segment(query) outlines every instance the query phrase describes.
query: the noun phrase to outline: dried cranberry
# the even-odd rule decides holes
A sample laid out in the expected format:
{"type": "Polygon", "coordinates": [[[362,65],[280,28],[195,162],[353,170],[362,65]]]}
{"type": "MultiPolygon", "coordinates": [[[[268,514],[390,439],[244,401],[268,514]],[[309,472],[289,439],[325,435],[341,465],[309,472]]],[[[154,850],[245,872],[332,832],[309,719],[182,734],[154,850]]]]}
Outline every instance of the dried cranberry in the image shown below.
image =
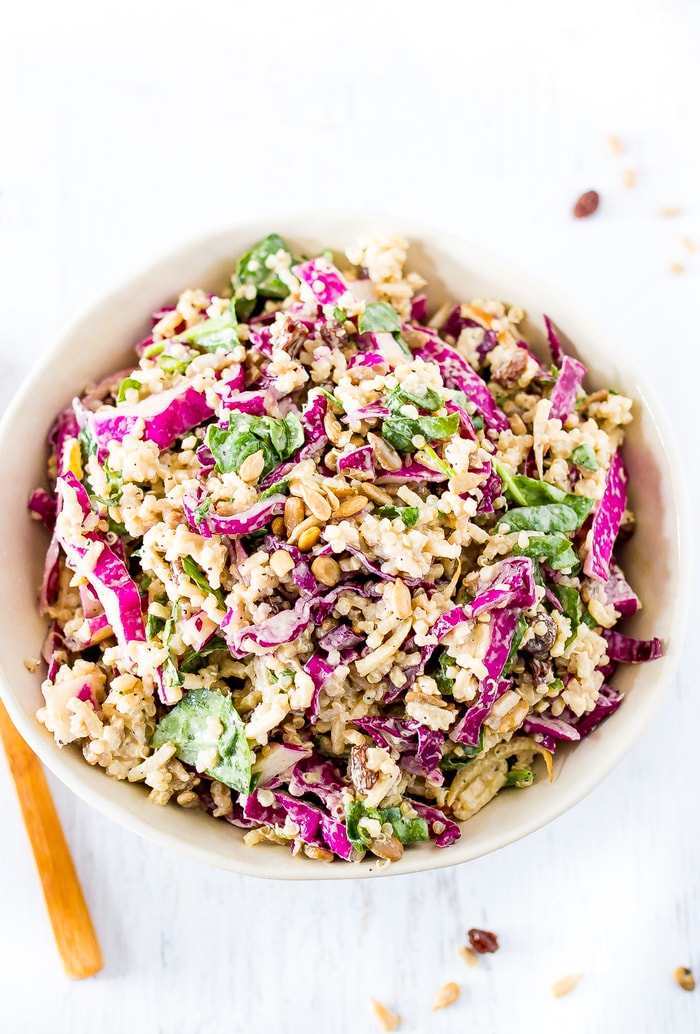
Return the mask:
{"type": "Polygon", "coordinates": [[[499,948],[498,938],[494,933],[476,928],[473,928],[468,931],[468,936],[469,942],[473,950],[479,954],[495,953],[499,948]]]}

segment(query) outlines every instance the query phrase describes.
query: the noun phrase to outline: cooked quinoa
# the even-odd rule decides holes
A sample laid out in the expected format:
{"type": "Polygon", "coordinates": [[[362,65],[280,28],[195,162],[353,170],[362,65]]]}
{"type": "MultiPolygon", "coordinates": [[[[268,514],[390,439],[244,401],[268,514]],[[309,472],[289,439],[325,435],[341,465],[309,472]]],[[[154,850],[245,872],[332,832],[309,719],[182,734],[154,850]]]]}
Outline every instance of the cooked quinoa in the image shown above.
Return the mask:
{"type": "Polygon", "coordinates": [[[336,268],[329,254],[300,259],[273,233],[239,260],[227,297],[187,289],[175,305],[155,313],[151,335],[137,346],[138,363],[90,387],[59,416],[50,437],[49,490],[36,489],[29,507],[51,532],[40,605],[51,624],[42,656],[48,667],[39,717],[61,746],[73,744],[110,776],[148,785],[153,802],[202,809],[245,830],[245,843],[274,842],[316,859],[358,861],[369,851],[389,865],[414,841],[448,846],[461,836],[460,826],[504,789],[530,786],[538,754],[550,772],[556,745],[587,736],[622,700],[609,681],[617,662],[657,657],[659,641],[636,642],[614,628],[641,605],[613,556],[614,545],[633,530],[621,450],[632,401],[612,390],[586,391],[583,364],[563,352],[554,328],[547,322],[551,359],[542,360],[522,337],[523,310],[486,298],[429,311],[420,275],[405,272],[409,243],[391,236],[362,242],[336,268]]]}

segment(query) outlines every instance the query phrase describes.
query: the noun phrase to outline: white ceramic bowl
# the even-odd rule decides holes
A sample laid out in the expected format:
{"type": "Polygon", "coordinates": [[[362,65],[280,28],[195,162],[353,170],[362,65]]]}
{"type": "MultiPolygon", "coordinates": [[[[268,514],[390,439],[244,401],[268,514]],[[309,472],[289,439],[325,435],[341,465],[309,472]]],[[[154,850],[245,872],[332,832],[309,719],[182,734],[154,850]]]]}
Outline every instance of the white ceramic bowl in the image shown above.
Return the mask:
{"type": "Polygon", "coordinates": [[[201,239],[161,261],[106,297],[66,329],[24,386],[5,417],[0,430],[0,476],[5,502],[0,513],[4,592],[0,596],[0,669],[3,701],[20,732],[42,761],[76,794],[127,828],[205,863],[246,874],[283,879],[348,879],[382,874],[374,864],[325,863],[293,858],[281,847],[245,848],[238,829],[197,812],[151,804],[142,786],[118,782],[86,764],[76,747],[59,748],[33,715],[41,704],[41,670],[30,675],[22,661],[38,654],[46,627],[36,610],[47,535],[28,515],[24,504],[32,488],[44,480],[45,438],[55,416],[85,384],[128,364],[132,346],[150,330],[149,314],[188,287],[223,288],[237,256],[274,229],[300,250],[311,255],[329,246],[339,251],[367,234],[390,231],[411,239],[409,266],[427,277],[430,303],[494,296],[527,309],[539,329],[544,311],[563,329],[589,367],[590,386],[613,386],[636,399],[636,418],[629,433],[625,453],[630,475],[630,497],[638,519],[638,531],[623,552],[624,566],[645,607],[628,625],[627,631],[643,637],[659,635],[666,645],[663,658],[651,664],[621,668],[614,684],[629,695],[621,708],[581,745],[557,753],[553,784],[541,779],[523,793],[502,794],[463,827],[462,840],[446,850],[426,845],[410,849],[387,872],[397,874],[453,865],[489,853],[538,829],[582,799],[620,760],[639,737],[659,705],[674,672],[681,647],[688,596],[690,528],[680,463],[665,419],[630,362],[582,312],[528,274],[468,243],[418,225],[379,218],[311,217],[251,223],[201,239]]]}

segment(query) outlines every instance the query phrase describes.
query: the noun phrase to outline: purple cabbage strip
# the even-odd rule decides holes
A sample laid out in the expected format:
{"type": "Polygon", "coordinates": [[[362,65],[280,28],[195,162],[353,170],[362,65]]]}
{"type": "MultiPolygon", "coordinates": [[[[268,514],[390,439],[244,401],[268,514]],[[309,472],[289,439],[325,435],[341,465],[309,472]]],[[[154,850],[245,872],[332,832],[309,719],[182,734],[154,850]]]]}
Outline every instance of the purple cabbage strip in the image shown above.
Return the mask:
{"type": "Polygon", "coordinates": [[[237,411],[256,416],[265,416],[268,412],[268,392],[262,391],[246,391],[233,393],[222,398],[222,417],[218,426],[229,427],[227,414],[232,411],[237,411]]]}
{"type": "Polygon", "coordinates": [[[550,399],[552,405],[549,418],[561,420],[563,424],[573,410],[577,397],[578,391],[581,386],[587,371],[585,366],[576,359],[570,356],[564,356],[559,376],[552,389],[550,399]]]}
{"type": "Polygon", "coordinates": [[[406,720],[380,717],[370,717],[354,720],[353,724],[372,737],[379,746],[397,749],[400,756],[400,766],[412,774],[423,777],[436,786],[442,785],[444,777],[439,768],[443,754],[444,737],[441,732],[432,730],[411,719],[406,720]]]}
{"type": "MultiPolygon", "coordinates": [[[[90,569],[83,572],[97,595],[122,650],[126,653],[129,642],[146,640],[139,592],[123,560],[95,533],[85,533],[85,537],[101,544],[102,548],[90,569]]],[[[62,499],[66,491],[72,491],[86,518],[90,513],[90,502],[84,487],[70,471],[57,480],[57,490],[62,499]]],[[[88,548],[73,544],[59,536],[58,541],[66,554],[68,565],[74,570],[80,570],[83,560],[88,552],[88,548]]]]}
{"type": "Polygon", "coordinates": [[[581,738],[583,739],[596,729],[599,724],[619,707],[624,698],[623,694],[611,686],[604,684],[601,688],[600,693],[593,710],[584,714],[577,722],[577,728],[581,738]]]}
{"type": "Polygon", "coordinates": [[[410,313],[410,320],[420,323],[426,322],[428,317],[427,310],[427,298],[424,294],[414,296],[411,302],[410,313]]]}
{"type": "Polygon", "coordinates": [[[604,665],[599,665],[595,670],[601,673],[606,681],[611,678],[617,669],[619,663],[610,661],[610,662],[604,665]]]}
{"type": "Polygon", "coordinates": [[[312,751],[308,756],[300,760],[293,768],[288,781],[289,793],[296,797],[300,797],[310,793],[316,796],[329,811],[337,817],[343,816],[344,812],[343,793],[346,787],[339,774],[331,761],[312,751]]]}
{"type": "Polygon", "coordinates": [[[300,421],[305,435],[305,444],[294,459],[294,463],[317,457],[324,449],[328,441],[328,437],[325,430],[324,419],[327,411],[328,403],[326,397],[319,394],[304,406],[300,415],[300,421]]]}
{"type": "Polygon", "coordinates": [[[56,498],[48,493],[42,488],[37,488],[32,491],[29,499],[28,506],[29,510],[39,518],[44,526],[51,532],[55,523],[57,508],[56,498]]]}
{"type": "Polygon", "coordinates": [[[477,515],[490,513],[494,513],[494,501],[503,495],[503,487],[502,480],[489,461],[489,472],[486,478],[477,488],[481,493],[481,498],[477,506],[477,515]]]}
{"type": "Polygon", "coordinates": [[[510,607],[517,605],[522,611],[535,605],[536,600],[534,562],[529,557],[509,557],[481,569],[477,586],[477,594],[474,600],[465,608],[471,617],[475,617],[484,612],[496,608],[510,607]]]}
{"type": "MultiPolygon", "coordinates": [[[[366,571],[374,575],[381,580],[391,582],[395,581],[397,576],[392,574],[388,574],[382,571],[381,567],[371,561],[362,550],[357,547],[346,544],[344,550],[357,558],[366,571]]],[[[406,584],[411,584],[407,579],[406,584]]]]}
{"type": "Polygon", "coordinates": [[[159,698],[162,703],[167,706],[173,705],[177,703],[181,696],[179,688],[165,681],[162,664],[155,669],[154,677],[159,698]]]}
{"type": "MultiPolygon", "coordinates": [[[[361,563],[364,568],[382,581],[396,581],[397,575],[385,573],[378,564],[373,563],[359,548],[346,544],[345,551],[356,557],[361,563]]],[[[411,588],[432,586],[432,583],[426,583],[422,579],[408,578],[403,578],[404,583],[411,588]]]]}
{"type": "Polygon", "coordinates": [[[311,571],[308,559],[298,548],[278,536],[270,535],[265,538],[265,549],[270,555],[277,550],[284,550],[290,555],[295,565],[292,571],[292,579],[301,592],[307,595],[316,594],[319,588],[319,583],[311,571]]]}
{"type": "Polygon", "coordinates": [[[215,633],[215,625],[203,610],[194,613],[188,618],[181,622],[181,628],[189,630],[191,641],[191,645],[196,652],[200,652],[213,637],[215,633]]]}
{"type": "Polygon", "coordinates": [[[270,805],[262,805],[257,796],[257,792],[254,792],[243,800],[243,819],[250,820],[254,825],[263,824],[274,826],[277,825],[284,826],[286,813],[281,803],[276,800],[274,804],[270,805]]]}
{"type": "Polygon", "coordinates": [[[386,419],[391,415],[389,410],[383,402],[379,401],[375,401],[357,409],[342,414],[340,418],[347,422],[356,423],[362,420],[381,419],[386,419]]]}
{"type": "Polygon", "coordinates": [[[61,628],[55,620],[50,623],[48,632],[41,651],[41,656],[47,665],[48,669],[47,677],[48,681],[53,682],[59,669],[60,663],[57,655],[65,649],[64,639],[61,628]]]}
{"type": "Polygon", "coordinates": [[[561,367],[565,357],[563,349],[552,322],[548,316],[544,315],[544,321],[546,326],[549,346],[553,364],[557,367],[561,367]]]}
{"type": "Polygon", "coordinates": [[[610,566],[610,575],[608,579],[603,585],[604,600],[605,604],[611,606],[623,617],[631,616],[636,613],[640,606],[639,598],[629,585],[622,571],[612,559],[610,566]]]}
{"type": "Polygon", "coordinates": [[[265,311],[249,319],[247,324],[250,326],[265,326],[275,322],[278,310],[271,311],[265,311]]]}
{"type": "Polygon", "coordinates": [[[247,639],[262,649],[270,649],[299,638],[303,634],[312,618],[319,626],[330,613],[342,592],[350,590],[368,597],[371,593],[371,588],[338,585],[323,596],[318,595],[299,598],[291,609],[282,610],[261,622],[231,631],[230,626],[236,617],[236,610],[229,610],[221,623],[221,628],[233,657],[245,657],[251,651],[244,646],[247,639]]]}
{"type": "Polygon", "coordinates": [[[483,417],[485,424],[490,428],[496,431],[508,430],[510,426],[507,418],[497,405],[484,380],[476,373],[465,359],[454,349],[438,341],[430,340],[414,353],[429,362],[434,362],[439,366],[445,385],[450,388],[462,390],[474,404],[483,417]]]}
{"type": "Polygon", "coordinates": [[[381,366],[387,366],[387,360],[383,355],[377,352],[367,351],[369,352],[358,352],[349,359],[348,364],[348,370],[358,366],[367,367],[371,368],[381,366]]]}
{"type": "Polygon", "coordinates": [[[486,365],[486,359],[489,354],[498,344],[498,337],[496,332],[491,329],[486,329],[484,333],[484,337],[482,341],[477,347],[476,351],[479,359],[480,366],[486,365]]]}
{"type": "Polygon", "coordinates": [[[60,566],[59,562],[60,554],[59,545],[54,533],[45,556],[44,567],[39,606],[40,614],[44,615],[57,597],[60,581],[60,566]]]}
{"type": "Polygon", "coordinates": [[[442,732],[430,728],[415,722],[415,732],[417,739],[415,754],[402,758],[402,765],[408,771],[416,775],[424,777],[434,785],[439,786],[444,782],[444,777],[439,767],[443,756],[443,747],[445,738],[442,732]]]}
{"type": "Polygon", "coordinates": [[[355,633],[349,625],[341,623],[318,639],[318,647],[328,653],[334,651],[342,652],[349,649],[353,649],[359,645],[365,642],[363,637],[355,633]]]}
{"type": "Polygon", "coordinates": [[[477,435],[470,416],[463,407],[451,400],[445,401],[445,408],[450,412],[457,412],[460,417],[460,432],[462,437],[466,437],[477,442],[477,435]]]}
{"type": "Polygon", "coordinates": [[[287,815],[300,826],[300,838],[306,842],[327,848],[345,861],[355,860],[356,854],[348,839],[344,823],[330,816],[322,809],[284,794],[275,794],[275,803],[270,806],[263,806],[254,793],[245,798],[243,807],[235,805],[233,813],[225,817],[231,824],[244,828],[254,828],[260,825],[284,827],[287,815]],[[312,838],[306,838],[313,832],[312,838]]]}
{"type": "Polygon", "coordinates": [[[89,426],[98,442],[104,447],[112,440],[120,442],[133,430],[139,420],[144,420],[143,438],[156,444],[160,450],[169,449],[176,439],[212,417],[214,412],[203,393],[189,385],[168,389],[135,404],[116,407],[105,407],[108,411],[91,413],[88,419],[89,426]]]}
{"type": "Polygon", "coordinates": [[[319,303],[325,305],[337,303],[344,294],[349,291],[349,286],[335,266],[324,258],[316,258],[299,264],[293,267],[294,274],[309,287],[319,303]]]}
{"type": "Polygon", "coordinates": [[[263,649],[269,649],[293,641],[301,636],[306,629],[311,619],[311,605],[313,601],[311,597],[305,597],[296,601],[293,608],[282,610],[261,622],[238,629],[232,632],[229,627],[235,616],[235,611],[228,610],[222,622],[221,628],[233,657],[245,657],[250,651],[245,645],[247,641],[263,649]]]}
{"type": "Polygon", "coordinates": [[[476,328],[482,325],[470,318],[462,317],[461,312],[461,305],[457,304],[450,312],[445,320],[440,327],[441,334],[451,337],[456,342],[459,338],[463,329],[468,328],[476,328]]]}
{"type": "Polygon", "coordinates": [[[48,436],[48,440],[56,454],[57,470],[57,476],[66,472],[65,457],[65,446],[68,439],[77,437],[80,429],[72,407],[62,411],[57,418],[48,436]]]}
{"type": "Polygon", "coordinates": [[[465,606],[455,606],[448,611],[442,614],[432,626],[430,632],[440,640],[458,625],[468,620],[467,609],[465,606]]]}
{"type": "Polygon", "coordinates": [[[321,815],[320,809],[303,801],[297,800],[284,793],[276,793],[275,798],[282,806],[291,820],[299,826],[299,838],[305,843],[311,843],[316,840],[320,825],[321,815]]]}
{"type": "MultiPolygon", "coordinates": [[[[495,613],[501,616],[492,618],[492,643],[489,649],[496,649],[497,643],[493,635],[507,635],[514,615],[517,625],[517,612],[509,610],[507,619],[503,616],[505,608],[516,606],[522,610],[532,607],[536,600],[533,561],[528,557],[510,557],[482,569],[477,587],[477,595],[472,602],[463,606],[455,606],[441,615],[431,628],[431,634],[440,640],[460,624],[472,620],[480,614],[498,608],[495,613]],[[489,581],[485,576],[490,576],[493,571],[493,575],[489,581]]],[[[500,654],[496,653],[492,664],[497,665],[500,654]]],[[[511,634],[505,654],[506,659],[510,646],[511,634]]],[[[425,648],[431,655],[435,646],[425,648]]]]}
{"type": "Polygon", "coordinates": [[[275,799],[282,805],[290,819],[299,826],[299,838],[306,843],[314,843],[320,846],[327,847],[344,860],[351,861],[356,854],[348,839],[344,824],[326,813],[323,809],[278,792],[275,799]]]}
{"type": "Polygon", "coordinates": [[[491,611],[491,639],[483,661],[488,673],[481,683],[477,700],[469,707],[464,716],[449,734],[453,741],[474,746],[478,744],[481,727],[496,700],[508,690],[512,683],[511,679],[501,677],[506,663],[520,614],[516,608],[491,611]]]}
{"type": "Polygon", "coordinates": [[[277,743],[272,745],[267,754],[256,762],[255,771],[258,776],[256,789],[274,789],[286,782],[294,767],[303,759],[311,754],[313,747],[309,744],[299,744],[277,743]]]}
{"type": "Polygon", "coordinates": [[[595,580],[607,583],[610,573],[610,561],[627,500],[627,474],[619,449],[613,457],[606,478],[604,493],[593,515],[591,531],[591,546],[583,564],[584,573],[595,580]]]}
{"type": "Polygon", "coordinates": [[[199,501],[183,495],[183,508],[188,524],[192,530],[208,538],[213,534],[228,536],[249,535],[266,527],[274,517],[283,513],[286,497],[282,494],[276,494],[263,500],[259,500],[246,510],[236,514],[224,516],[210,511],[199,521],[195,512],[199,501]]]}
{"type": "Polygon", "coordinates": [[[255,328],[250,328],[249,333],[249,345],[262,355],[269,359],[272,354],[272,348],[271,331],[269,326],[264,326],[259,330],[255,328]]]}
{"type": "Polygon", "coordinates": [[[276,483],[285,479],[297,464],[298,460],[287,462],[282,464],[272,471],[259,481],[258,487],[261,491],[266,490],[276,483]]]}
{"type": "Polygon", "coordinates": [[[426,482],[440,483],[448,480],[447,475],[412,460],[397,471],[378,470],[375,481],[378,485],[395,483],[426,482]]]}
{"type": "Polygon", "coordinates": [[[245,392],[246,382],[244,365],[238,364],[225,369],[222,379],[218,382],[217,393],[223,402],[229,397],[236,394],[245,392]]]}
{"type": "Polygon", "coordinates": [[[478,699],[469,708],[461,720],[454,726],[449,735],[454,742],[474,746],[478,744],[482,725],[484,720],[490,712],[493,705],[505,692],[511,688],[512,680],[498,677],[494,678],[486,677],[481,684],[478,699]]]}
{"type": "Polygon", "coordinates": [[[340,455],[337,462],[337,468],[339,473],[346,471],[357,471],[363,474],[374,475],[374,451],[372,445],[365,445],[340,455]]]}
{"type": "Polygon", "coordinates": [[[530,735],[550,736],[554,738],[569,741],[575,741],[580,739],[580,731],[569,723],[559,718],[555,718],[539,714],[528,714],[521,727],[523,732],[530,735]]]}
{"type": "Polygon", "coordinates": [[[104,612],[93,590],[87,583],[82,583],[78,589],[81,604],[85,618],[90,618],[100,616],[98,615],[104,612]]]}
{"type": "Polygon", "coordinates": [[[324,685],[334,672],[334,668],[315,653],[304,665],[304,669],[311,678],[314,684],[314,691],[311,702],[306,712],[308,718],[312,725],[317,722],[319,714],[319,706],[320,692],[324,685]]]}
{"type": "Polygon", "coordinates": [[[197,447],[195,455],[201,467],[201,471],[197,475],[201,477],[206,477],[214,470],[215,462],[213,455],[207,445],[204,443],[197,447]]]}
{"type": "Polygon", "coordinates": [[[78,638],[77,633],[71,636],[65,638],[65,642],[66,648],[73,652],[81,652],[100,642],[112,634],[112,630],[109,624],[106,614],[103,613],[95,617],[85,619],[86,633],[85,637],[78,638]]]}
{"type": "Polygon", "coordinates": [[[663,647],[661,641],[655,637],[649,640],[640,640],[609,629],[603,629],[602,634],[608,644],[606,652],[610,661],[626,663],[642,663],[658,659],[663,653],[663,647]]]}
{"type": "Polygon", "coordinates": [[[348,838],[345,823],[322,813],[321,824],[321,831],[323,839],[330,850],[343,860],[348,861],[352,861],[355,856],[355,851],[348,838]]]}

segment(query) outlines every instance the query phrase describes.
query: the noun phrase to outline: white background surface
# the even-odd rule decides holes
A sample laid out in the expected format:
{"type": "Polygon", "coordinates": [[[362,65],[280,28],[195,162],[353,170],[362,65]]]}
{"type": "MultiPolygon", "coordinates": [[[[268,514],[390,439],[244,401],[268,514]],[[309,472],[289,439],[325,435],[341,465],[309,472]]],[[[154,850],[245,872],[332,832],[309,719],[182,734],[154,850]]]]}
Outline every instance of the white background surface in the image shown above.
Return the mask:
{"type": "MultiPolygon", "coordinates": [[[[352,208],[411,217],[452,230],[527,266],[581,300],[654,375],[683,441],[691,441],[697,412],[699,256],[685,252],[679,234],[700,242],[700,78],[697,70],[700,6],[690,0],[593,0],[586,5],[493,0],[489,3],[193,3],[64,3],[13,4],[0,35],[0,398],[3,405],[66,317],[134,269],[188,236],[256,214],[352,208]],[[587,222],[569,215],[576,196],[594,186],[602,195],[601,211],[587,222]],[[605,141],[612,132],[626,145],[623,157],[612,154],[605,141]],[[666,220],[656,213],[664,205],[682,205],[683,215],[666,220]],[[622,186],[626,169],[637,170],[637,186],[622,186]]],[[[680,1034],[700,1031],[700,991],[686,995],[672,980],[677,964],[700,968],[700,855],[697,746],[700,709],[693,650],[700,611],[696,603],[683,664],[663,714],[605,784],[555,824],[490,858],[439,873],[353,884],[266,884],[200,868],[141,841],[102,818],[50,780],[104,949],[106,970],[93,980],[73,985],[62,977],[9,775],[0,760],[0,1029],[3,1033],[68,1032],[195,1034],[211,1030],[339,1034],[376,1029],[366,1001],[373,995],[402,1013],[406,1032],[519,1031],[680,1034]],[[497,931],[502,950],[472,971],[455,952],[473,924],[497,931]],[[448,1011],[431,1013],[433,994],[449,979],[462,984],[462,999],[448,1011]],[[554,1001],[549,985],[576,970],[586,974],[574,995],[554,1001]]],[[[690,490],[699,505],[697,455],[685,444],[690,490]]],[[[16,505],[11,486],[3,486],[3,505],[16,505]]]]}

